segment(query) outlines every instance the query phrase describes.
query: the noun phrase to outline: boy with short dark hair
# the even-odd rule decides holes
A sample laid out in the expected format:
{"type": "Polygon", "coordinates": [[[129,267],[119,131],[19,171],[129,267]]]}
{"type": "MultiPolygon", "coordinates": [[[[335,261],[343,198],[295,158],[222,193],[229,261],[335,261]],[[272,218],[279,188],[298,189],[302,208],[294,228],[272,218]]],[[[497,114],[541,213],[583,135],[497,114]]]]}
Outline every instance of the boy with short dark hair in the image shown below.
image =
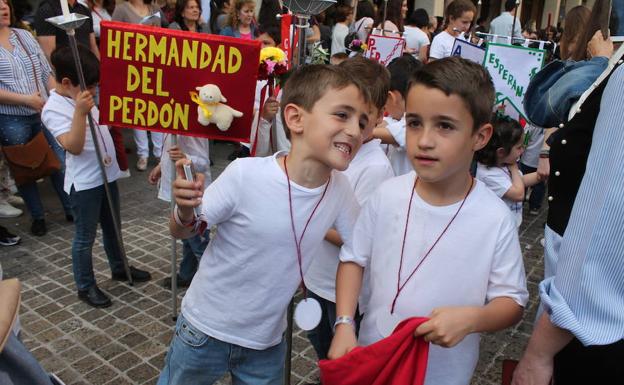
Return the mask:
{"type": "Polygon", "coordinates": [[[209,226],[218,225],[217,233],[204,253],[198,270],[184,299],[173,339],[158,384],[213,383],[229,371],[236,382],[254,384],[276,384],[282,381],[286,349],[283,334],[286,328],[286,310],[328,229],[336,228],[346,245],[350,245],[351,234],[358,210],[351,188],[345,176],[332,170],[345,170],[362,142],[362,133],[368,124],[369,98],[368,92],[353,75],[341,68],[321,65],[309,65],[295,72],[286,83],[281,105],[283,120],[290,133],[292,148],[289,154],[280,152],[271,157],[239,159],[231,163],[221,175],[203,192],[201,176],[193,183],[182,178],[184,159],[177,161],[178,177],[173,186],[177,204],[170,224],[171,234],[178,238],[192,237],[198,220],[194,217],[193,208],[201,205],[202,218],[209,226]]]}
{"type": "MultiPolygon", "coordinates": [[[[56,89],[52,90],[42,112],[42,121],[67,153],[65,163],[65,192],[69,194],[74,215],[75,233],[72,245],[72,265],[79,298],[94,307],[107,307],[112,304],[107,295],[98,288],[93,271],[92,250],[98,223],[101,225],[104,249],[107,256],[113,279],[123,281],[127,280],[120,249],[115,232],[111,210],[116,213],[118,226],[121,226],[120,217],[119,194],[116,180],[121,177],[121,172],[117,163],[115,150],[109,130],[107,126],[97,124],[99,112],[93,100],[99,79],[99,62],[93,53],[81,46],[77,47],[85,77],[86,91],[80,91],[78,74],[70,48],[66,46],[55,49],[51,55],[51,62],[55,71],[56,89]],[[111,195],[113,207],[109,207],[98,162],[95,146],[91,133],[87,133],[87,114],[92,114],[111,195]]],[[[152,278],[148,272],[130,267],[132,277],[135,282],[147,281],[152,278]]]]}
{"type": "MultiPolygon", "coordinates": [[[[339,66],[353,74],[357,74],[371,94],[372,104],[369,113],[369,122],[363,134],[364,142],[347,169],[343,172],[352,187],[359,205],[363,205],[381,183],[394,176],[390,163],[380,146],[380,140],[372,138],[372,129],[383,119],[383,109],[387,99],[390,81],[390,76],[387,69],[378,62],[358,56],[343,61],[339,66]]],[[[342,241],[339,234],[333,228],[328,233],[319,250],[316,257],[305,276],[305,280],[312,296],[319,300],[323,312],[320,324],[314,329],[308,332],[308,336],[316,352],[319,359],[326,359],[333,334],[333,324],[335,320],[335,291],[336,271],[339,261],[338,257],[342,241]]]]}
{"type": "Polygon", "coordinates": [[[386,145],[385,151],[393,168],[395,175],[399,176],[410,172],[414,169],[406,156],[405,143],[405,101],[407,94],[409,79],[413,73],[423,66],[420,62],[411,55],[405,55],[395,59],[388,65],[388,70],[390,74],[390,85],[385,108],[387,115],[384,119],[384,122],[376,127],[372,135],[380,139],[382,143],[386,145]]]}
{"type": "Polygon", "coordinates": [[[503,202],[481,182],[475,180],[468,174],[474,152],[486,145],[493,131],[489,121],[494,99],[494,89],[488,73],[480,66],[461,58],[453,57],[429,63],[412,77],[406,101],[407,153],[416,171],[386,181],[366,203],[355,226],[352,244],[342,247],[337,277],[337,319],[336,332],[329,355],[332,359],[344,355],[357,344],[352,322],[362,281],[363,267],[370,268],[370,294],[360,329],[359,344],[368,345],[388,336],[402,319],[417,316],[429,316],[429,320],[418,327],[414,335],[432,343],[425,383],[440,385],[468,383],[478,360],[480,332],[501,330],[518,322],[528,297],[521,253],[515,224],[503,202]]]}

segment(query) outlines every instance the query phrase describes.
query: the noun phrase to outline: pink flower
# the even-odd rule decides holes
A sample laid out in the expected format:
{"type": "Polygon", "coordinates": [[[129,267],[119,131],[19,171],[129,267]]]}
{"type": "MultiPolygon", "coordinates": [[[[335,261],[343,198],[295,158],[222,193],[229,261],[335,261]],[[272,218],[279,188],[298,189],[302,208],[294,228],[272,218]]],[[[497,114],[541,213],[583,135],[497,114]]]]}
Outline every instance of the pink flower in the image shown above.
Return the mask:
{"type": "Polygon", "coordinates": [[[276,64],[275,62],[270,60],[266,60],[265,62],[267,66],[267,70],[268,74],[272,74],[274,71],[275,66],[276,64]]]}

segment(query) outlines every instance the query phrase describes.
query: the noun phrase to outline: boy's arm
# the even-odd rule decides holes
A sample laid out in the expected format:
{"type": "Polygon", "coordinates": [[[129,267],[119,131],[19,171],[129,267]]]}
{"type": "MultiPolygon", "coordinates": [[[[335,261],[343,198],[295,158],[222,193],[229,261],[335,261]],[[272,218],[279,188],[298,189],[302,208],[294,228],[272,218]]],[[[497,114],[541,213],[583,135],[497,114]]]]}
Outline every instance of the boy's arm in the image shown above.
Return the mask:
{"type": "Polygon", "coordinates": [[[387,128],[388,124],[385,121],[378,125],[373,129],[373,137],[381,140],[383,144],[389,144],[397,146],[400,145],[396,141],[391,133],[387,128]]]}
{"type": "Polygon", "coordinates": [[[522,180],[525,187],[530,187],[535,185],[541,182],[542,180],[541,176],[536,172],[531,172],[533,173],[526,174],[522,176],[522,180]]]}
{"type": "MultiPolygon", "coordinates": [[[[337,317],[346,316],[354,319],[359,293],[361,288],[363,273],[363,267],[353,262],[340,262],[338,267],[336,281],[336,313],[337,317]]],[[[335,359],[341,357],[354,348],[357,344],[354,325],[343,323],[336,326],[335,332],[328,355],[328,359],[335,359]]]]}
{"type": "Polygon", "coordinates": [[[494,299],[486,305],[481,307],[449,307],[437,308],[429,315],[430,319],[418,327],[415,332],[416,337],[423,336],[426,341],[445,347],[453,347],[463,340],[465,336],[471,333],[491,332],[501,330],[517,323],[522,318],[523,308],[510,298],[500,297],[494,299]]]}
{"type": "Polygon", "coordinates": [[[511,175],[512,185],[502,197],[518,202],[522,202],[524,200],[525,192],[525,186],[521,174],[519,173],[517,164],[515,162],[507,167],[511,175]]]}
{"type": "Polygon", "coordinates": [[[181,159],[176,162],[176,178],[172,186],[176,203],[175,212],[171,217],[169,223],[170,233],[174,238],[183,239],[192,238],[195,234],[193,223],[196,219],[193,209],[202,203],[203,191],[203,174],[196,174],[196,181],[188,181],[184,176],[183,165],[192,163],[189,160],[181,159]]]}
{"type": "Polygon", "coordinates": [[[63,148],[73,155],[80,155],[84,149],[86,130],[86,123],[87,115],[91,109],[95,104],[92,96],[89,91],[82,91],[77,95],[75,108],[71,125],[70,131],[56,137],[63,148]]]}
{"type": "Polygon", "coordinates": [[[338,231],[332,228],[332,229],[328,230],[328,231],[325,237],[325,240],[333,244],[338,247],[340,247],[343,245],[343,241],[338,231]]]}

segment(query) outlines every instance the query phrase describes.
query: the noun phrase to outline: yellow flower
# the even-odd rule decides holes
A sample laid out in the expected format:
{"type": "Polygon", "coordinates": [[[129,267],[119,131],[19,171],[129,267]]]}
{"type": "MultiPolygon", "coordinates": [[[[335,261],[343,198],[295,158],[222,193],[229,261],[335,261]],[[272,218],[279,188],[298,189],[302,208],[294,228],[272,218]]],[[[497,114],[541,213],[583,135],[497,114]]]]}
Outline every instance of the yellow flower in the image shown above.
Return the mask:
{"type": "Polygon", "coordinates": [[[266,47],[261,50],[260,55],[260,61],[261,63],[267,60],[273,61],[277,63],[282,62],[286,60],[286,54],[280,48],[274,47],[266,47]]]}
{"type": "Polygon", "coordinates": [[[366,51],[368,47],[366,43],[362,43],[361,46],[360,45],[362,51],[366,51]]]}

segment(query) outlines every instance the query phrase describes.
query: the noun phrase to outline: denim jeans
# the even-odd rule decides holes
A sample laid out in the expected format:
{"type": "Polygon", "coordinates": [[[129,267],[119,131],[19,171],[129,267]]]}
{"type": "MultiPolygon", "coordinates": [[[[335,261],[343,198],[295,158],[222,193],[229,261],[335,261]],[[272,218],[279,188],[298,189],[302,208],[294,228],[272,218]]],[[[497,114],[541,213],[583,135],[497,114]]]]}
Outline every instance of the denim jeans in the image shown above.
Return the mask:
{"type": "MultiPolygon", "coordinates": [[[[540,182],[532,187],[531,192],[529,199],[529,206],[530,210],[536,210],[540,209],[542,204],[546,189],[545,182],[540,182]]],[[[529,173],[536,172],[537,168],[530,167],[520,162],[520,168],[523,174],[527,174],[529,173]]]]}
{"type": "Polygon", "coordinates": [[[227,372],[231,373],[233,385],[281,385],[283,380],[283,374],[286,350],[285,338],[277,345],[264,350],[254,350],[218,340],[201,332],[180,314],[176,326],[175,333],[165,360],[165,366],[156,385],[213,384],[227,372]]]}
{"type": "MultiPolygon", "coordinates": [[[[111,214],[103,185],[91,189],[78,191],[72,187],[70,198],[74,212],[75,234],[72,246],[72,259],[74,278],[78,290],[85,290],[96,284],[93,271],[92,250],[96,235],[98,221],[101,226],[103,238],[103,244],[112,273],[124,272],[123,263],[116,237],[111,214]]],[[[112,197],[112,204],[120,226],[120,217],[119,194],[116,182],[110,182],[109,186],[112,197]]]]}
{"type": "MultiPolygon", "coordinates": [[[[64,151],[51,134],[41,123],[40,116],[36,114],[27,116],[0,114],[0,145],[7,146],[27,143],[37,134],[42,130],[50,145],[59,159],[62,166],[61,171],[55,173],[50,176],[53,186],[62,204],[65,214],[70,214],[72,213],[68,195],[64,191],[64,170],[65,156],[64,151]]],[[[35,219],[44,219],[44,208],[38,190],[36,182],[31,182],[16,187],[24,200],[32,218],[35,219]]]]}
{"type": "Polygon", "coordinates": [[[194,237],[182,240],[183,246],[183,256],[180,264],[179,275],[183,280],[188,281],[192,280],[198,268],[199,262],[209,242],[209,229],[206,229],[202,236],[196,235],[194,237]]]}
{"type": "Polygon", "coordinates": [[[23,384],[36,385],[51,385],[53,384],[48,375],[33,355],[13,333],[9,332],[9,335],[3,350],[0,353],[0,384],[5,385],[19,385],[23,384]]]}

